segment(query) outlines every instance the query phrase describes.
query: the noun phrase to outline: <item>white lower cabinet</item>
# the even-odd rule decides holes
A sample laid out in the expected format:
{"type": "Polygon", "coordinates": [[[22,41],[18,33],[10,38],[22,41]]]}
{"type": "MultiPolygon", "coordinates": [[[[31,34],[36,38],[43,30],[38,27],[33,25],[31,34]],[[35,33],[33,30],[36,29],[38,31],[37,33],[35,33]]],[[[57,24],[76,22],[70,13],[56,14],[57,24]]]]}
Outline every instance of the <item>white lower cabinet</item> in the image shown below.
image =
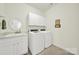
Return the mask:
{"type": "Polygon", "coordinates": [[[28,53],[28,40],[27,36],[19,36],[21,37],[17,36],[19,37],[10,37],[4,38],[0,40],[0,55],[16,55],[28,53]]]}

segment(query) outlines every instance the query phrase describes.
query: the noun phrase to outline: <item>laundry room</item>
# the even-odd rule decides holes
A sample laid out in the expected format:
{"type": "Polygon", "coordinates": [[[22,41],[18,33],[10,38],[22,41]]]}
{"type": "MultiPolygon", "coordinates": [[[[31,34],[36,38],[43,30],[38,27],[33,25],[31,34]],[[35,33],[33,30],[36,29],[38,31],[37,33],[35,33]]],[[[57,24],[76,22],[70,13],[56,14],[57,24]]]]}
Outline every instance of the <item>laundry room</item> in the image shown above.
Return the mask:
{"type": "Polygon", "coordinates": [[[0,3],[0,55],[78,55],[79,53],[79,44],[78,46],[79,39],[78,41],[79,37],[79,30],[78,32],[79,28],[78,25],[79,19],[78,21],[79,17],[79,3],[65,3],[67,4],[63,3],[0,3]]]}

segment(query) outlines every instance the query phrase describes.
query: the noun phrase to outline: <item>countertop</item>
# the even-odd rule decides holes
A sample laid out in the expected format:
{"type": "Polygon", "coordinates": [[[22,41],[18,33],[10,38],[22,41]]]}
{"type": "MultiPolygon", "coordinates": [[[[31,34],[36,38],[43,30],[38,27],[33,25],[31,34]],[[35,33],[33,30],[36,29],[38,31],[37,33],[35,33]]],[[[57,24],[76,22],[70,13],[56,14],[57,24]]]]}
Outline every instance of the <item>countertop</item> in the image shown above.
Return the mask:
{"type": "Polygon", "coordinates": [[[2,33],[4,34],[0,34],[0,39],[3,38],[13,37],[22,36],[27,36],[27,34],[25,33],[2,33]]]}

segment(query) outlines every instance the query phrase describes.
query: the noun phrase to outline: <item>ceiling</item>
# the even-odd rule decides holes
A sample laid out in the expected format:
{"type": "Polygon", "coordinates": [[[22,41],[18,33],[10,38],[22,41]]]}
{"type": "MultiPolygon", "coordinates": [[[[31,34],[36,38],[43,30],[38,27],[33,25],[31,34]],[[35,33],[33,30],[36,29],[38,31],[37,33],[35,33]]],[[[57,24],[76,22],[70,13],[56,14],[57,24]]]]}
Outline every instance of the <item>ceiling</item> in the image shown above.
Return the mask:
{"type": "Polygon", "coordinates": [[[55,3],[26,3],[29,5],[38,9],[42,11],[46,11],[55,5],[55,3]]]}

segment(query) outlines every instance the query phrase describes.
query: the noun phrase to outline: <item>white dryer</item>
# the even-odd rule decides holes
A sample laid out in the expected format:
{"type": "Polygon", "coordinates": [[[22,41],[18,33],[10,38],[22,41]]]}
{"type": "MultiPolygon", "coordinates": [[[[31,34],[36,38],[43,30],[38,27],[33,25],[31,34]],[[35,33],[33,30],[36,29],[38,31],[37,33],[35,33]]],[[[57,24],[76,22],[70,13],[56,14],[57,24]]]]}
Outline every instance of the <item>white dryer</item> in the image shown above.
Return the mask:
{"type": "Polygon", "coordinates": [[[52,39],[51,32],[47,31],[44,31],[43,34],[44,34],[45,44],[45,48],[47,48],[52,45],[53,41],[52,43],[52,39]]]}
{"type": "Polygon", "coordinates": [[[52,45],[53,41],[52,43],[52,36],[50,31],[46,31],[45,29],[40,29],[41,34],[42,33],[44,41],[44,47],[47,48],[52,45]]]}

